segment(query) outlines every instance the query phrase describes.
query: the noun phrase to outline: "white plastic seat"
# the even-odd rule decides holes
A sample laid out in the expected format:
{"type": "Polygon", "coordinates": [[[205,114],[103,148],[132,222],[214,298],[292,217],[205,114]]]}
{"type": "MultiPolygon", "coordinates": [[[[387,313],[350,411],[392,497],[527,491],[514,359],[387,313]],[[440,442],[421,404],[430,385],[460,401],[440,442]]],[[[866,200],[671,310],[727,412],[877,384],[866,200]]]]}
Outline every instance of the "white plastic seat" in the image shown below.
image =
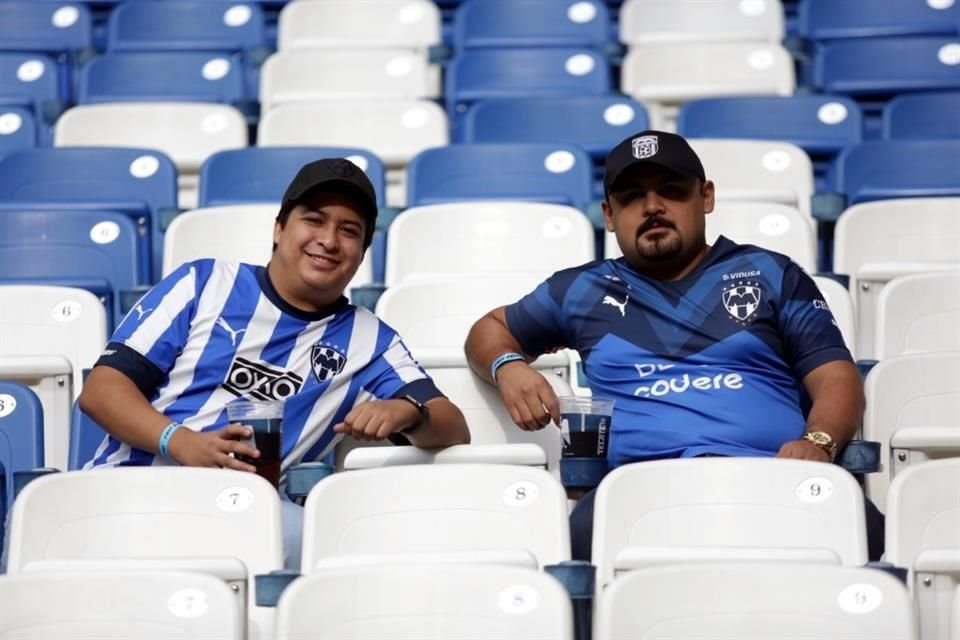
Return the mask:
{"type": "Polygon", "coordinates": [[[279,51],[270,56],[262,67],[260,89],[261,108],[266,114],[278,104],[290,102],[337,100],[415,99],[432,96],[431,77],[425,57],[400,49],[341,50],[297,50],[279,51]]]}
{"type": "Polygon", "coordinates": [[[447,115],[439,105],[424,100],[333,100],[321,102],[281,104],[270,110],[261,119],[258,136],[258,146],[348,146],[369,149],[388,165],[388,183],[387,204],[400,207],[405,205],[406,165],[414,156],[428,148],[444,146],[449,142],[447,115]]]}
{"type": "Polygon", "coordinates": [[[44,410],[44,456],[46,465],[66,470],[72,404],[80,394],[83,381],[83,370],[93,367],[107,340],[106,312],[100,300],[85,290],[63,287],[32,285],[1,285],[0,290],[0,378],[24,382],[40,397],[44,410]]]}
{"type": "Polygon", "coordinates": [[[334,474],[316,485],[309,493],[305,507],[301,573],[309,574],[337,567],[376,564],[418,564],[426,562],[511,565],[538,568],[570,559],[566,493],[558,480],[542,469],[513,465],[445,464],[375,468],[334,474]]]}
{"type": "Polygon", "coordinates": [[[471,273],[522,272],[539,275],[543,278],[558,270],[579,265],[594,259],[593,228],[586,216],[572,207],[550,204],[500,201],[473,201],[410,208],[395,219],[388,234],[385,282],[389,286],[414,277],[471,273]]]}
{"type": "Polygon", "coordinates": [[[569,598],[560,583],[550,576],[532,570],[513,567],[432,565],[428,564],[401,568],[387,566],[353,567],[326,571],[297,579],[283,594],[278,605],[277,640],[356,638],[447,640],[467,640],[536,639],[573,640],[572,612],[569,598]]]}
{"type": "Polygon", "coordinates": [[[875,357],[880,360],[893,356],[910,353],[938,351],[960,351],[960,264],[957,271],[909,275],[896,278],[883,287],[878,300],[875,357]]]}
{"type": "Polygon", "coordinates": [[[168,640],[172,638],[215,640],[243,640],[245,623],[235,594],[220,580],[200,573],[115,571],[95,569],[88,571],[28,573],[0,577],[0,638],[23,640],[86,640],[94,637],[100,640],[124,640],[134,637],[145,640],[168,640]]]}
{"type": "Polygon", "coordinates": [[[949,636],[951,640],[960,640],[960,586],[959,585],[955,591],[952,605],[951,626],[951,635],[949,636]]]}
{"type": "Polygon", "coordinates": [[[8,572],[12,574],[93,568],[187,570],[211,573],[232,584],[246,609],[250,624],[250,638],[270,637],[273,610],[255,606],[253,576],[283,568],[279,497],[273,486],[254,474],[219,469],[139,467],[57,473],[37,479],[24,488],[14,503],[11,521],[8,572]]]}
{"type": "Polygon", "coordinates": [[[960,270],[960,198],[911,198],[858,204],[844,211],[836,224],[834,245],[834,272],[849,275],[851,292],[858,317],[859,343],[859,358],[875,358],[877,304],[881,292],[887,282],[899,276],[925,272],[960,270]]]}
{"type": "Polygon", "coordinates": [[[794,63],[789,53],[778,43],[723,43],[697,41],[641,44],[631,46],[623,62],[621,77],[621,87],[624,92],[660,112],[658,127],[666,127],[673,131],[677,107],[684,101],[717,96],[744,95],[792,95],[795,88],[794,63]]]}
{"type": "Polygon", "coordinates": [[[196,207],[199,168],[208,157],[219,151],[246,147],[248,143],[247,126],[244,116],[235,108],[227,105],[210,103],[142,102],[124,102],[82,105],[71,108],[60,117],[56,123],[54,143],[59,147],[137,147],[157,149],[170,157],[176,165],[178,173],[179,204],[182,209],[196,207]]]}
{"type": "Polygon", "coordinates": [[[932,458],[960,456],[960,352],[908,354],[883,360],[870,371],[865,382],[866,409],[863,422],[863,438],[881,443],[881,471],[865,475],[865,492],[883,512],[890,481],[907,467],[932,458]]]}
{"type": "MultiPolygon", "coordinates": [[[[260,265],[266,265],[271,256],[272,238],[277,214],[280,208],[278,204],[253,204],[203,208],[183,213],[175,218],[166,232],[164,245],[163,274],[167,275],[185,262],[203,258],[214,258],[260,265]]],[[[360,267],[347,289],[348,296],[351,287],[369,284],[373,281],[372,252],[368,250],[360,267]]]]}
{"type": "Polygon", "coordinates": [[[661,564],[703,561],[760,560],[857,566],[866,563],[867,551],[863,495],[854,477],[837,465],[804,461],[767,458],[694,458],[643,462],[618,467],[603,479],[596,494],[592,557],[597,569],[597,591],[615,581],[618,572],[661,564]]]}
{"type": "Polygon", "coordinates": [[[747,42],[762,42],[779,43],[784,37],[784,10],[780,0],[715,0],[698,3],[693,11],[690,5],[669,0],[626,0],[620,9],[619,20],[620,41],[628,45],[656,43],[725,41],[742,43],[747,42]]]}
{"type": "Polygon", "coordinates": [[[922,638],[931,640],[948,637],[950,626],[951,602],[960,581],[960,458],[933,461],[910,467],[894,479],[890,486],[886,519],[886,560],[899,567],[910,569],[908,581],[918,610],[922,638]]]}
{"type": "Polygon", "coordinates": [[[828,638],[835,640],[913,640],[917,638],[912,608],[906,587],[885,572],[865,568],[769,563],[725,563],[721,564],[683,564],[642,569],[617,578],[604,594],[599,597],[594,635],[599,640],[660,640],[684,638],[715,640],[734,638],[749,640],[828,638]]]}
{"type": "Polygon", "coordinates": [[[325,0],[321,2],[305,2],[289,3],[281,10],[278,23],[278,46],[279,50],[298,49],[375,49],[382,48],[409,49],[426,57],[429,47],[441,44],[440,13],[435,3],[425,0],[406,0],[402,4],[391,0],[366,0],[360,3],[353,0],[325,0]]]}

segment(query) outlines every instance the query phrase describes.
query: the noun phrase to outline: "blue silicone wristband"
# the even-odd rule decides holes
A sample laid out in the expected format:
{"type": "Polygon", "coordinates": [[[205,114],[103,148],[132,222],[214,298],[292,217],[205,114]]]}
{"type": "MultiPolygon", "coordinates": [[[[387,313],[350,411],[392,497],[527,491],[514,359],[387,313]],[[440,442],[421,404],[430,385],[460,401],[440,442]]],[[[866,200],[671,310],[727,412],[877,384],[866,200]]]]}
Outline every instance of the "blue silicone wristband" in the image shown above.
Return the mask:
{"type": "Polygon", "coordinates": [[[521,360],[525,358],[520,354],[516,352],[507,352],[497,357],[493,362],[491,366],[491,377],[494,383],[496,383],[496,372],[501,366],[509,362],[521,360]]]}
{"type": "Polygon", "coordinates": [[[172,422],[163,429],[160,436],[158,447],[160,455],[166,458],[169,458],[169,453],[168,448],[169,442],[174,432],[178,429],[185,426],[177,422],[172,422]]]}

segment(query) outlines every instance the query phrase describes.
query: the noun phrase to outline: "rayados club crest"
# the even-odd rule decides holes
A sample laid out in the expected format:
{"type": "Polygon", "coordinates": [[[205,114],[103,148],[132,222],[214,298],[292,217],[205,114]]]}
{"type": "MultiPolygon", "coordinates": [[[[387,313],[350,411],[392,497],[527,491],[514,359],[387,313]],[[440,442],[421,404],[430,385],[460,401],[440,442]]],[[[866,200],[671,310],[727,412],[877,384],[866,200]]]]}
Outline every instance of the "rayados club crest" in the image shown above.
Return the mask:
{"type": "Polygon", "coordinates": [[[635,158],[641,160],[649,158],[657,154],[659,147],[658,136],[654,135],[641,136],[632,140],[632,153],[635,158]]]}
{"type": "Polygon", "coordinates": [[[329,380],[341,372],[344,368],[347,360],[344,353],[331,345],[320,342],[313,345],[311,352],[311,363],[312,369],[316,377],[319,382],[324,382],[329,380]]]}
{"type": "Polygon", "coordinates": [[[722,301],[726,310],[737,322],[744,324],[748,322],[759,307],[762,295],[762,290],[758,282],[746,281],[741,281],[725,287],[722,293],[722,301]]]}

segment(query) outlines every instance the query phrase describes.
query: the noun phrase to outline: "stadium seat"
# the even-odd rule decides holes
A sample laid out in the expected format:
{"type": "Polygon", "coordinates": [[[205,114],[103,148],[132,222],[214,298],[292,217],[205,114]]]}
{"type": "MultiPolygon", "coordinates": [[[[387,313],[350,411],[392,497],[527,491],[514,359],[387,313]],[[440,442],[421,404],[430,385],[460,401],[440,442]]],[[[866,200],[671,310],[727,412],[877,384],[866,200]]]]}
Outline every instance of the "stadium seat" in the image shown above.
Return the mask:
{"type": "Polygon", "coordinates": [[[960,139],[960,118],[956,117],[960,110],[960,91],[939,93],[925,93],[898,96],[887,104],[883,113],[883,138],[888,139],[960,139]]]}
{"type": "Polygon", "coordinates": [[[594,637],[606,640],[625,640],[639,638],[676,638],[764,640],[785,635],[792,638],[832,638],[848,640],[918,640],[908,589],[893,577],[875,569],[775,563],[712,563],[655,567],[633,572],[616,579],[606,593],[598,599],[594,637]]]}
{"type": "Polygon", "coordinates": [[[8,563],[8,574],[42,576],[48,572],[95,566],[99,569],[186,570],[216,576],[231,586],[245,605],[250,639],[271,638],[273,610],[255,606],[254,576],[282,568],[281,511],[279,495],[269,483],[254,474],[221,469],[140,467],[94,470],[53,474],[35,480],[26,486],[13,506],[8,563]]]}
{"type": "Polygon", "coordinates": [[[561,96],[482,100],[472,105],[464,115],[461,140],[465,143],[544,143],[578,145],[590,154],[595,161],[602,161],[613,147],[630,134],[649,128],[646,108],[638,102],[624,96],[561,96]]]}
{"type": "Polygon", "coordinates": [[[464,114],[471,103],[488,98],[580,96],[589,95],[605,95],[611,93],[611,78],[607,60],[595,51],[584,48],[559,48],[544,48],[478,49],[461,51],[447,66],[445,94],[448,113],[452,118],[456,113],[464,114]]]}
{"type": "Polygon", "coordinates": [[[474,0],[462,4],[456,12],[453,29],[453,45],[457,51],[474,48],[549,47],[587,47],[603,51],[610,40],[610,20],[607,8],[602,0],[581,0],[577,2],[557,2],[549,0],[474,0]]]}
{"type": "Polygon", "coordinates": [[[51,59],[43,55],[23,53],[0,53],[0,105],[30,109],[39,123],[52,124],[63,110],[63,100],[59,88],[59,75],[56,63],[51,59]]]}
{"type": "Polygon", "coordinates": [[[43,436],[44,422],[43,408],[37,395],[23,383],[4,380],[0,379],[0,548],[3,548],[6,512],[14,497],[14,472],[38,468],[43,466],[44,444],[43,436]]]}
{"type": "Polygon", "coordinates": [[[737,0],[713,0],[692,5],[666,0],[627,0],[620,9],[619,20],[620,41],[630,46],[638,44],[692,42],[700,43],[712,41],[771,43],[778,43],[783,39],[785,31],[783,7],[780,0],[764,0],[748,2],[737,0]]]}
{"type": "MultiPolygon", "coordinates": [[[[168,275],[185,262],[205,258],[222,259],[266,266],[271,256],[271,243],[277,215],[280,208],[278,201],[273,203],[245,204],[198,209],[183,213],[174,220],[167,231],[163,259],[163,276],[168,275]]],[[[372,252],[368,251],[362,264],[348,287],[348,294],[351,287],[369,284],[373,281],[372,252]]]]}
{"type": "Polygon", "coordinates": [[[260,99],[262,112],[268,113],[277,105],[290,102],[335,100],[350,100],[415,99],[432,96],[435,92],[425,59],[411,52],[398,49],[374,50],[291,50],[281,51],[269,57],[264,64],[261,72],[260,99]]]}
{"type": "MultiPolygon", "coordinates": [[[[740,244],[751,244],[786,255],[809,273],[816,272],[816,234],[808,218],[795,208],[784,205],[772,203],[726,201],[717,204],[713,212],[706,216],[706,227],[707,243],[713,243],[721,235],[740,244]]],[[[616,258],[622,255],[615,236],[611,231],[605,234],[605,257],[616,258]]]]}
{"type": "Polygon", "coordinates": [[[410,0],[400,3],[389,0],[368,0],[359,3],[352,0],[325,0],[321,2],[309,2],[289,3],[281,10],[278,25],[278,48],[282,51],[293,49],[327,49],[341,51],[345,49],[383,49],[408,50],[416,53],[426,61],[429,48],[441,44],[441,18],[437,6],[428,0],[410,0]]]}
{"type": "Polygon", "coordinates": [[[954,271],[910,275],[895,278],[884,287],[879,297],[877,311],[876,344],[874,357],[880,360],[890,357],[910,353],[941,351],[960,351],[960,262],[954,271]]]}
{"type": "Polygon", "coordinates": [[[621,85],[623,92],[646,104],[651,109],[654,127],[673,129],[677,107],[684,101],[709,97],[749,94],[789,96],[794,92],[795,82],[793,61],[788,52],[779,44],[739,43],[684,42],[636,45],[630,48],[623,62],[621,77],[621,85]]]}
{"type": "Polygon", "coordinates": [[[67,460],[71,406],[83,387],[83,370],[92,367],[98,358],[107,338],[106,315],[101,302],[87,291],[63,287],[32,285],[0,285],[0,364],[0,378],[24,382],[38,395],[43,406],[44,420],[44,465],[61,469],[67,468],[67,460]]]}
{"type": "Polygon", "coordinates": [[[863,424],[863,437],[868,440],[881,442],[881,472],[866,475],[865,493],[880,509],[888,512],[891,505],[890,482],[910,467],[931,459],[960,456],[960,352],[910,354],[888,358],[878,363],[868,374],[865,382],[866,408],[863,424]]]}
{"type": "Polygon", "coordinates": [[[470,274],[525,273],[545,278],[555,271],[592,261],[595,255],[592,225],[582,213],[570,207],[542,203],[472,201],[411,208],[400,214],[392,224],[387,240],[387,258],[385,281],[388,287],[408,279],[441,275],[448,277],[470,274]]]}
{"type": "Polygon", "coordinates": [[[340,567],[375,564],[419,564],[432,561],[447,563],[512,565],[536,569],[570,559],[566,495],[558,480],[542,469],[514,465],[446,464],[442,465],[417,465],[360,470],[331,475],[311,489],[305,506],[301,573],[312,574],[340,567]]]}
{"type": "Polygon", "coordinates": [[[756,560],[852,566],[863,565],[867,559],[866,532],[862,492],[854,477],[840,466],[816,462],[767,458],[691,458],[643,462],[622,466],[610,472],[600,484],[596,494],[592,551],[592,559],[597,568],[597,592],[617,581],[621,572],[677,562],[756,560]]]}
{"type": "Polygon", "coordinates": [[[569,205],[585,211],[592,199],[592,166],[589,156],[580,148],[572,145],[529,143],[525,144],[492,144],[458,145],[429,149],[415,156],[408,167],[408,206],[415,206],[469,200],[524,200],[569,205]]]}
{"type": "Polygon", "coordinates": [[[823,276],[813,276],[814,281],[820,291],[832,314],[843,337],[845,345],[855,360],[858,356],[857,349],[857,332],[856,317],[850,293],[842,284],[832,278],[823,276]]]}
{"type": "Polygon", "coordinates": [[[896,477],[890,487],[886,525],[886,559],[895,565],[910,570],[909,583],[919,616],[920,637],[932,639],[950,637],[951,601],[955,603],[960,571],[960,458],[926,463],[912,467],[896,477]]]}
{"type": "Polygon", "coordinates": [[[379,158],[367,150],[349,147],[251,147],[218,152],[207,158],[200,170],[199,197],[198,202],[200,207],[219,206],[260,202],[279,203],[291,179],[303,165],[321,158],[344,157],[352,161],[364,171],[374,186],[380,207],[384,205],[385,191],[385,167],[379,158]]]}
{"type": "Polygon", "coordinates": [[[106,434],[101,427],[79,408],[79,402],[74,402],[71,418],[68,463],[67,471],[81,470],[87,462],[93,460],[98,449],[105,439],[106,434]]]}
{"type": "Polygon", "coordinates": [[[398,100],[341,100],[318,103],[294,103],[281,105],[273,109],[262,118],[258,134],[258,146],[354,146],[370,150],[387,165],[388,190],[385,201],[391,206],[405,206],[406,167],[411,158],[426,149],[443,146],[449,142],[447,118],[442,108],[430,101],[398,100]]]}
{"type": "Polygon", "coordinates": [[[554,578],[529,569],[495,566],[457,566],[424,564],[398,570],[394,567],[353,567],[324,572],[299,579],[284,593],[278,606],[277,640],[293,640],[307,638],[378,638],[386,640],[406,638],[429,640],[499,640],[506,638],[525,640],[548,638],[555,640],[573,640],[573,616],[567,592],[554,578]]]}
{"type": "Polygon", "coordinates": [[[35,147],[38,142],[38,135],[35,118],[33,112],[25,108],[9,107],[0,106],[0,158],[12,152],[35,147]]]}
{"type": "Polygon", "coordinates": [[[131,52],[104,54],[91,59],[80,69],[78,87],[78,104],[110,102],[211,102],[229,104],[242,103],[246,98],[242,68],[237,59],[228,55],[203,52],[131,52]]]}
{"type": "Polygon", "coordinates": [[[51,55],[70,54],[90,48],[92,44],[92,21],[89,9],[84,3],[15,1],[0,2],[0,50],[5,51],[46,53],[51,55]]]}
{"type": "Polygon", "coordinates": [[[875,349],[878,299],[886,283],[896,277],[916,273],[960,269],[960,198],[906,198],[859,204],[844,211],[836,224],[834,244],[834,272],[849,276],[849,288],[857,310],[859,338],[858,357],[873,358],[875,349]],[[905,228],[905,221],[909,221],[909,229],[905,228]]]}
{"type": "Polygon", "coordinates": [[[810,199],[814,191],[813,167],[809,158],[798,146],[783,142],[739,140],[692,139],[690,143],[704,165],[706,177],[715,183],[718,201],[770,202],[795,207],[806,215],[810,215],[810,199]]]}
{"type": "Polygon", "coordinates": [[[143,572],[139,571],[105,571],[92,568],[85,571],[50,572],[0,576],[0,598],[5,603],[0,615],[0,637],[36,638],[119,640],[133,636],[143,640],[167,640],[171,638],[203,638],[209,640],[243,640],[245,627],[237,597],[227,585],[213,577],[186,571],[143,572]]]}
{"type": "Polygon", "coordinates": [[[123,315],[121,292],[147,283],[137,279],[139,263],[137,226],[130,217],[116,211],[68,210],[0,211],[0,283],[18,283],[51,284],[85,289],[98,297],[107,309],[107,327],[111,330],[123,315]]]}
{"type": "Polygon", "coordinates": [[[886,0],[881,8],[871,0],[803,0],[799,5],[797,26],[799,34],[808,39],[819,41],[859,38],[895,37],[917,35],[929,36],[942,35],[955,35],[957,31],[957,14],[952,0],[886,0]]]}
{"type": "Polygon", "coordinates": [[[0,211],[26,209],[71,209],[116,210],[129,216],[138,223],[141,262],[138,275],[142,281],[149,282],[153,273],[158,274],[162,256],[162,220],[176,211],[176,171],[170,159],[156,151],[126,148],[35,149],[17,152],[0,159],[0,211]]]}
{"type": "Polygon", "coordinates": [[[219,151],[247,147],[248,131],[244,116],[233,107],[221,104],[185,102],[181,103],[145,102],[141,103],[118,103],[77,106],[65,112],[56,125],[54,143],[58,147],[134,146],[159,150],[174,161],[178,174],[178,202],[181,209],[196,207],[200,167],[208,157],[219,151]]]}
{"type": "Polygon", "coordinates": [[[162,2],[125,2],[111,11],[107,28],[107,47],[109,51],[169,51],[244,52],[264,47],[264,20],[260,6],[255,2],[246,3],[227,0],[166,0],[162,2]]]}

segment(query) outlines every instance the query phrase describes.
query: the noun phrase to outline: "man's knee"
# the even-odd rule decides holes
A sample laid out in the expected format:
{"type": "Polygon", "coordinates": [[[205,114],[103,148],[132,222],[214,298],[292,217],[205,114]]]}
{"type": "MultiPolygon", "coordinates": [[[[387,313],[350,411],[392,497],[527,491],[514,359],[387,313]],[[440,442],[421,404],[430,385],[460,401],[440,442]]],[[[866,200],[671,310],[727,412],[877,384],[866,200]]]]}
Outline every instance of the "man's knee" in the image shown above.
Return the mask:
{"type": "Polygon", "coordinates": [[[591,561],[594,504],[596,488],[582,497],[577,503],[570,516],[571,557],[575,560],[591,561]]]}

